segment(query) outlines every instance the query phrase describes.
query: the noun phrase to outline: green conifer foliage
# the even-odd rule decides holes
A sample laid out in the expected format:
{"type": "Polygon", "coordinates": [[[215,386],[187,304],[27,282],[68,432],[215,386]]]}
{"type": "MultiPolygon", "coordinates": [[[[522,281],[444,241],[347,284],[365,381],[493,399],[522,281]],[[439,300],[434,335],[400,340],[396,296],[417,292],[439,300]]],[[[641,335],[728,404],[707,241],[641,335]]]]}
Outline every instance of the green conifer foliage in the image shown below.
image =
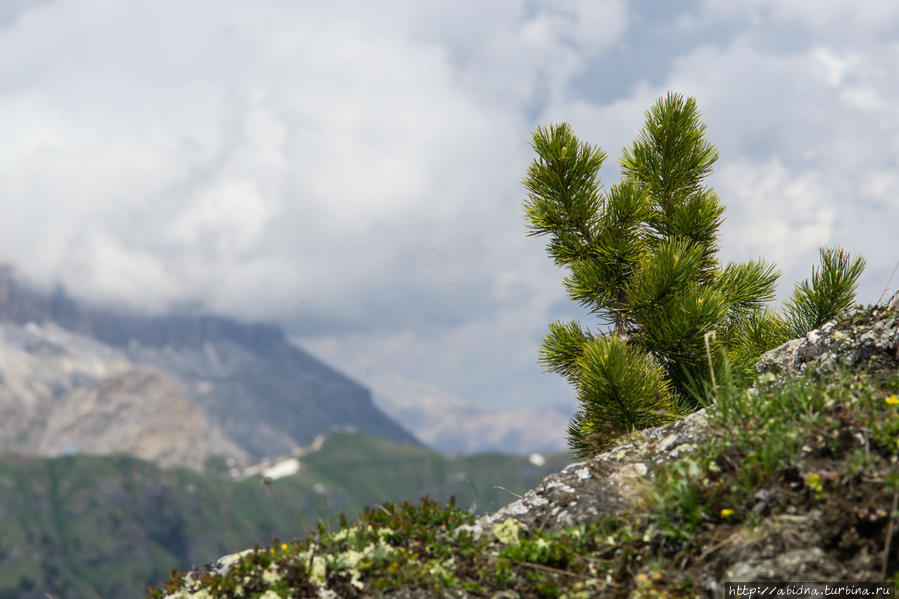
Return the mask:
{"type": "Polygon", "coordinates": [[[843,313],[853,303],[856,283],[865,263],[840,249],[821,249],[822,264],[810,280],[797,285],[783,317],[765,307],[772,300],[779,273],[762,259],[721,265],[718,260],[718,232],[724,208],[715,192],[703,184],[719,154],[706,139],[695,100],[671,92],[648,111],[642,133],[621,159],[622,180],[603,193],[597,176],[607,154],[577,139],[566,122],[536,129],[531,143],[537,155],[523,180],[529,196],[524,205],[530,235],[547,235],[549,256],[568,271],[564,284],[570,297],[599,317],[606,329],[595,333],[574,322],[551,322],[540,353],[540,363],[568,379],[576,388],[581,407],[569,425],[569,443],[582,457],[606,449],[620,434],[668,422],[697,408],[690,390],[710,378],[707,344],[711,338],[717,363],[726,356],[739,383],[748,384],[754,375],[754,365],[760,354],[843,313]]]}

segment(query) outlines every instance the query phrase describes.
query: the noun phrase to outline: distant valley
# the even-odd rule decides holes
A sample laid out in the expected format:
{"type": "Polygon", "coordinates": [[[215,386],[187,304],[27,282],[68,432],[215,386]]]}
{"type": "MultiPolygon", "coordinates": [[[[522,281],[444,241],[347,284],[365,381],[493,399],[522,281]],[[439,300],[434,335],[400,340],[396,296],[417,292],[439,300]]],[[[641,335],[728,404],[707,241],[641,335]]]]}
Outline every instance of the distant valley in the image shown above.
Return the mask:
{"type": "Polygon", "coordinates": [[[537,452],[556,452],[568,450],[566,435],[568,422],[574,410],[562,404],[550,405],[538,408],[523,408],[508,410],[488,409],[474,404],[431,385],[409,380],[399,376],[390,375],[380,377],[372,382],[375,404],[407,429],[413,431],[419,440],[429,446],[452,455],[456,455],[493,451],[518,454],[537,452]]]}

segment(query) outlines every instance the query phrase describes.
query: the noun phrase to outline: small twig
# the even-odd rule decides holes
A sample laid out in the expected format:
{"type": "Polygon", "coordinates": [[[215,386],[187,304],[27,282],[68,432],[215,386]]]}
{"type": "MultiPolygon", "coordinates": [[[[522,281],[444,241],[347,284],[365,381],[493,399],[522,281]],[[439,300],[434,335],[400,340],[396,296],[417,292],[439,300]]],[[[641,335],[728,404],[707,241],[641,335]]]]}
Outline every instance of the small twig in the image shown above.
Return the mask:
{"type": "Polygon", "coordinates": [[[569,571],[540,564],[509,559],[509,561],[516,564],[560,575],[563,575],[575,578],[587,579],[594,578],[588,575],[569,571]]]}
{"type": "Polygon", "coordinates": [[[889,286],[894,276],[899,268],[899,261],[897,261],[896,265],[893,270],[883,291],[880,297],[879,297],[876,305],[879,306],[882,299],[884,295],[888,292],[889,286]]]}
{"type": "Polygon", "coordinates": [[[600,560],[604,558],[608,555],[610,555],[617,551],[620,547],[616,545],[607,548],[594,554],[587,559],[587,561],[596,560],[600,560]]]}
{"type": "Polygon", "coordinates": [[[269,493],[272,497],[278,506],[281,511],[289,518],[291,517],[282,503],[280,499],[274,492],[272,485],[272,479],[267,476],[263,478],[263,484],[267,489],[269,493]]]}
{"type": "Polygon", "coordinates": [[[894,516],[897,509],[897,502],[899,502],[899,489],[896,489],[893,494],[891,511],[890,512],[884,548],[884,552],[883,563],[881,573],[881,580],[886,580],[890,547],[893,533],[894,531],[894,516]]]}
{"type": "Polygon", "coordinates": [[[701,553],[693,564],[693,565],[697,565],[701,563],[704,559],[733,540],[739,533],[739,531],[737,531],[728,536],[727,538],[704,550],[701,553]]]}
{"type": "Polygon", "coordinates": [[[716,379],[713,364],[710,348],[709,338],[715,339],[715,330],[709,330],[704,335],[704,340],[705,346],[709,367],[710,377],[711,375],[712,390],[716,400],[718,400],[716,379]]]}
{"type": "Polygon", "coordinates": [[[503,487],[498,485],[494,485],[493,489],[499,489],[507,492],[516,497],[523,500],[523,496],[513,492],[503,487]]]}

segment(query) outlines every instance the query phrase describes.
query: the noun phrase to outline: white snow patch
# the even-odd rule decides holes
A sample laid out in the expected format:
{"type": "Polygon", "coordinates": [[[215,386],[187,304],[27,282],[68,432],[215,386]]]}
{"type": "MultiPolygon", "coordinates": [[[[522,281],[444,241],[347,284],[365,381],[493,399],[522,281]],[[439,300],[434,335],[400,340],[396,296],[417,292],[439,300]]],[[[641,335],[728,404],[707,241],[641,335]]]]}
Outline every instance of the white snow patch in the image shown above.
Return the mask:
{"type": "Polygon", "coordinates": [[[530,463],[535,466],[543,466],[546,461],[544,456],[538,453],[531,453],[528,459],[530,463]]]}
{"type": "Polygon", "coordinates": [[[295,458],[289,458],[263,470],[263,476],[267,477],[274,480],[295,474],[300,470],[301,465],[299,460],[295,458]]]}

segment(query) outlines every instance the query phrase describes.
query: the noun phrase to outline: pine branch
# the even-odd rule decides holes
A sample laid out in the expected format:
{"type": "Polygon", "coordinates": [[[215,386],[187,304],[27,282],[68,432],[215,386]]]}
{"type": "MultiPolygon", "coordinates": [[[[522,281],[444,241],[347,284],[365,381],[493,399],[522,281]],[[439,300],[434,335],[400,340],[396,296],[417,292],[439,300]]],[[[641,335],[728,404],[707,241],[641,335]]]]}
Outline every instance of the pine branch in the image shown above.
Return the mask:
{"type": "Polygon", "coordinates": [[[582,329],[578,323],[574,322],[564,323],[560,321],[555,321],[549,324],[549,333],[545,335],[540,351],[539,361],[548,371],[560,374],[575,383],[577,377],[577,360],[583,355],[584,347],[588,341],[593,340],[593,335],[582,329]]]}
{"type": "Polygon", "coordinates": [[[528,175],[524,181],[529,199],[524,205],[530,235],[553,235],[549,251],[559,264],[567,264],[571,260],[589,254],[594,242],[594,231],[596,216],[599,206],[599,181],[597,175],[606,156],[601,150],[580,142],[573,134],[567,122],[545,128],[538,128],[533,137],[532,146],[537,153],[537,157],[528,168],[528,175]]]}
{"type": "Polygon", "coordinates": [[[717,150],[704,139],[705,126],[700,120],[695,98],[684,99],[681,94],[669,93],[664,99],[660,99],[646,114],[646,123],[640,137],[630,150],[625,149],[621,161],[622,173],[648,185],[658,200],[661,211],[666,214],[691,193],[699,190],[701,183],[711,172],[712,167],[718,156],[717,150]]]}
{"type": "Polygon", "coordinates": [[[581,431],[569,429],[573,448],[587,446],[594,448],[608,443],[617,436],[635,429],[640,429],[671,421],[674,416],[670,400],[671,390],[660,367],[654,363],[648,354],[614,336],[595,338],[585,344],[582,356],[577,360],[578,370],[579,399],[584,407],[581,418],[590,422],[590,426],[581,431]],[[586,439],[591,435],[598,438],[586,439]]]}
{"type": "Polygon", "coordinates": [[[752,313],[760,309],[766,303],[773,301],[775,297],[776,282],[780,275],[773,265],[766,264],[761,258],[744,263],[738,263],[730,262],[718,276],[716,286],[732,307],[730,316],[734,318],[752,313]]]}
{"type": "Polygon", "coordinates": [[[820,269],[813,267],[811,279],[807,279],[796,285],[792,295],[786,306],[786,320],[790,323],[791,333],[794,338],[802,337],[829,321],[841,317],[851,306],[855,298],[857,280],[865,266],[865,261],[861,256],[852,260],[849,253],[839,248],[820,248],[819,253],[821,261],[820,269]]]}

